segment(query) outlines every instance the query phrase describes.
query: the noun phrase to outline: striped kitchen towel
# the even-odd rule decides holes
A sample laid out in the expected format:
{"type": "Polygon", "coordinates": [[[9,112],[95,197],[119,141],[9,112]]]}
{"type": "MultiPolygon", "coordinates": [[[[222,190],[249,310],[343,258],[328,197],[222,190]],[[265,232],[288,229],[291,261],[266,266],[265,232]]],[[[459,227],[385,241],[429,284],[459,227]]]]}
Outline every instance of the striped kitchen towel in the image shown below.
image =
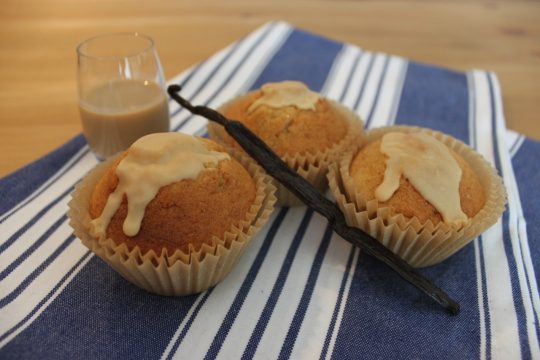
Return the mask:
{"type": "MultiPolygon", "coordinates": [[[[75,183],[97,163],[81,135],[45,157],[0,181],[0,358],[81,359],[139,358],[214,359],[284,359],[475,358],[488,359],[539,358],[539,321],[540,302],[535,272],[540,266],[540,207],[540,177],[537,167],[540,144],[505,129],[499,82],[494,74],[484,71],[457,72],[359,48],[295,29],[284,22],[271,22],[170,81],[184,86],[182,94],[194,103],[215,107],[230,98],[267,82],[294,78],[355,110],[370,128],[393,124],[407,124],[428,127],[448,133],[470,144],[490,161],[503,177],[510,201],[502,219],[468,246],[441,264],[420,271],[460,302],[463,311],[453,318],[385,267],[360,252],[331,231],[325,219],[304,207],[277,209],[266,226],[254,240],[232,273],[220,285],[203,293],[179,299],[150,294],[128,283],[74,238],[66,219],[67,201],[75,183]]],[[[170,101],[173,130],[200,135],[206,134],[206,120],[193,116],[170,101]]]]}

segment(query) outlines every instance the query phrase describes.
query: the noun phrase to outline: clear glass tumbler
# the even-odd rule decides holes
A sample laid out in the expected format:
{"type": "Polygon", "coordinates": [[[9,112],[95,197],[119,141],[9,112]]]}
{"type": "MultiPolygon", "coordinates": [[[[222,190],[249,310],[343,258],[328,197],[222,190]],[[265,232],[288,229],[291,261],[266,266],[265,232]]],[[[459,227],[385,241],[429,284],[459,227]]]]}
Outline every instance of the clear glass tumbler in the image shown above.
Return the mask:
{"type": "Polygon", "coordinates": [[[163,72],[153,41],[150,37],[136,33],[121,33],[97,36],[83,42],[77,47],[78,63],[78,81],[79,105],[84,135],[91,149],[98,158],[104,159],[126,149],[139,138],[149,133],[169,131],[170,121],[163,72]]]}

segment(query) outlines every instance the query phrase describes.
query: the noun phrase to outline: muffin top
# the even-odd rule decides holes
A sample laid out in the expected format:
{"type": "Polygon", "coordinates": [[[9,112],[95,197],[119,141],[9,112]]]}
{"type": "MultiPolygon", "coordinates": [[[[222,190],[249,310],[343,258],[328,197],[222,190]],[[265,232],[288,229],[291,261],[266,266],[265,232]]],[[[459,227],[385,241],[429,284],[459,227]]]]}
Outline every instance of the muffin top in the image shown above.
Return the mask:
{"type": "Polygon", "coordinates": [[[159,255],[164,247],[171,253],[178,249],[187,252],[191,246],[197,251],[204,243],[211,244],[213,235],[221,239],[226,231],[244,219],[254,201],[256,191],[254,181],[244,167],[225,153],[221,147],[212,141],[178,133],[161,133],[148,135],[138,140],[123,154],[118,158],[97,184],[90,199],[91,235],[98,237],[111,237],[117,244],[124,243],[131,249],[138,246],[143,254],[152,248],[159,255]]]}
{"type": "Polygon", "coordinates": [[[355,188],[366,201],[377,199],[381,206],[387,206],[393,214],[402,214],[408,218],[417,217],[422,224],[429,220],[435,225],[442,221],[454,228],[462,228],[481,210],[485,203],[485,195],[479,177],[464,159],[441,142],[425,132],[407,133],[392,132],[384,135],[381,139],[369,143],[360,150],[352,161],[349,169],[355,188]]]}
{"type": "MultiPolygon", "coordinates": [[[[284,81],[284,82],[264,84],[260,89],[239,97],[228,103],[220,109],[225,117],[241,121],[275,151],[280,156],[297,154],[314,153],[328,149],[340,141],[346,136],[348,129],[348,121],[345,114],[328,100],[313,92],[303,83],[295,81],[284,81]]],[[[223,141],[233,146],[239,147],[229,135],[222,132],[223,141]]]]}

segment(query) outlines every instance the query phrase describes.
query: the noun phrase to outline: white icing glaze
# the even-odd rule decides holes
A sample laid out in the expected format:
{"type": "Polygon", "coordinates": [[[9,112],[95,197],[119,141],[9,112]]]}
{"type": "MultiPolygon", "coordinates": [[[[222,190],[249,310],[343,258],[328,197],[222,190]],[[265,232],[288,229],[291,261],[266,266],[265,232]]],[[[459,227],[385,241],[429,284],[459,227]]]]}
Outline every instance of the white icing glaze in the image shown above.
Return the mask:
{"type": "Polygon", "coordinates": [[[315,110],[315,105],[320,98],[319,94],[310,90],[306,85],[301,82],[295,81],[284,81],[277,83],[269,83],[262,86],[261,89],[263,95],[253,102],[248,109],[248,112],[252,112],[258,107],[262,105],[266,105],[273,108],[278,108],[288,106],[294,106],[300,109],[315,110]]]}
{"type": "Polygon", "coordinates": [[[381,152],[388,156],[383,182],[376,188],[375,197],[382,202],[389,200],[398,188],[401,175],[403,174],[417,191],[430,203],[434,206],[443,218],[444,222],[456,227],[461,227],[466,224],[468,218],[461,208],[459,188],[462,172],[458,164],[446,146],[428,134],[420,132],[407,134],[406,133],[388,133],[383,136],[380,148],[381,152]]]}
{"type": "Polygon", "coordinates": [[[186,179],[196,179],[202,170],[210,164],[216,164],[221,160],[231,158],[225,153],[208,150],[205,143],[195,137],[179,133],[172,132],[152,134],[142,137],[131,146],[125,158],[121,160],[116,169],[116,174],[119,180],[115,191],[109,195],[101,216],[91,221],[91,232],[93,236],[105,236],[108,224],[118,209],[125,193],[127,198],[128,212],[123,225],[123,233],[128,236],[134,236],[139,232],[146,206],[157,194],[161,187],[186,179]]]}

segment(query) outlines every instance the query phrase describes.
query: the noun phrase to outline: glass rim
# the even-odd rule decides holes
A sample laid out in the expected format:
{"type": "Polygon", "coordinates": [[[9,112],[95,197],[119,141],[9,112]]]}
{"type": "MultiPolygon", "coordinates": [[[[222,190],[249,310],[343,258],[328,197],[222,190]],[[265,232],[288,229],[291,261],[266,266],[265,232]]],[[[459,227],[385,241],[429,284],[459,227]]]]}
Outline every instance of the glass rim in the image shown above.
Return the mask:
{"type": "Polygon", "coordinates": [[[105,33],[96,35],[86,39],[79,43],[76,48],[77,55],[91,59],[104,60],[108,60],[121,59],[133,57],[138,56],[138,55],[154,48],[154,40],[150,36],[137,32],[115,32],[111,33],[105,33]],[[148,45],[145,47],[135,52],[122,55],[102,56],[98,56],[85,53],[82,47],[94,41],[102,38],[113,37],[115,36],[127,36],[144,39],[144,40],[148,41],[148,45]]]}

